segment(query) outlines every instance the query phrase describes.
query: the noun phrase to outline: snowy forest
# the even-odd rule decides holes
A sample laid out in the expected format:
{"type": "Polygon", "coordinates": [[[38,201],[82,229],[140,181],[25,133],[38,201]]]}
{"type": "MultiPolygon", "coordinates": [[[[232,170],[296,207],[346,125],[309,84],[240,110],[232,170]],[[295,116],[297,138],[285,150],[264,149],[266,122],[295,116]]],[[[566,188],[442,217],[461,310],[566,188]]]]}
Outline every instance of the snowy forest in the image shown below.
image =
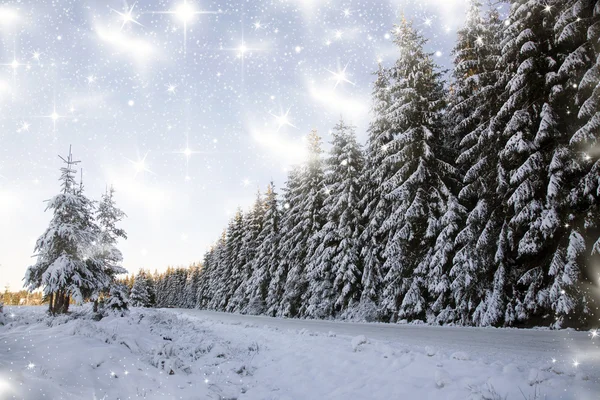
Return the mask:
{"type": "Polygon", "coordinates": [[[202,268],[174,269],[154,278],[144,271],[137,275],[131,296],[138,305],[193,307],[232,312],[306,318],[348,318],[396,322],[403,321],[482,326],[589,326],[598,310],[598,281],[600,166],[597,142],[600,131],[600,3],[589,0],[568,0],[547,4],[540,0],[512,1],[509,15],[503,18],[492,5],[485,7],[473,0],[453,51],[454,67],[447,79],[426,50],[427,39],[404,19],[391,32],[400,55],[393,65],[378,67],[372,93],[372,113],[366,146],[358,144],[354,128],[342,120],[333,128],[330,154],[323,154],[321,137],[313,130],[308,137],[309,160],[291,171],[280,194],[272,182],[249,211],[238,210],[203,261],[202,268]]]}
{"type": "Polygon", "coordinates": [[[0,35],[5,69],[0,69],[0,107],[4,107],[0,142],[0,304],[0,399],[322,399],[569,400],[598,399],[600,384],[600,0],[229,0],[109,1],[19,0],[0,5],[0,35]]]}

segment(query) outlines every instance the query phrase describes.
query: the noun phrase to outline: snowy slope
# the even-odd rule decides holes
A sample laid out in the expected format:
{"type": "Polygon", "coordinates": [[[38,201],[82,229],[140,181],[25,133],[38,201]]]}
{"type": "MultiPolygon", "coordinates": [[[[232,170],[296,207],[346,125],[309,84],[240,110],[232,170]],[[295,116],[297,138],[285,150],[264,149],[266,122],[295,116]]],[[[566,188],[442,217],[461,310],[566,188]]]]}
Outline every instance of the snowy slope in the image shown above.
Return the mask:
{"type": "Polygon", "coordinates": [[[81,310],[79,318],[63,317],[52,319],[44,315],[44,308],[7,307],[7,325],[0,327],[0,399],[234,399],[531,399],[536,398],[559,399],[595,399],[600,391],[598,343],[584,333],[485,329],[442,328],[274,319],[188,310],[133,309],[127,317],[109,317],[98,322],[88,319],[81,310]],[[580,364],[573,366],[575,356],[580,364]]]}

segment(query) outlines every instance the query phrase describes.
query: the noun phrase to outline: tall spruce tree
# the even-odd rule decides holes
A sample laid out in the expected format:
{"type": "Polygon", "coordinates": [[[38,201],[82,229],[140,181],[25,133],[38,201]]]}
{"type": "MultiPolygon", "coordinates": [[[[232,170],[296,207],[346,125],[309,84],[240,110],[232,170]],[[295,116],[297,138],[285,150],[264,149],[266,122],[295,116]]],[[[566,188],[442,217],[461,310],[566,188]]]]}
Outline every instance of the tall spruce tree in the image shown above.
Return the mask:
{"type": "Polygon", "coordinates": [[[110,282],[107,287],[101,288],[90,296],[96,300],[100,291],[108,292],[116,276],[122,274],[126,274],[127,270],[122,267],[123,256],[121,252],[117,247],[118,240],[127,238],[125,231],[117,226],[127,215],[117,207],[114,198],[115,189],[111,185],[102,196],[96,211],[96,220],[100,230],[99,231],[94,259],[100,262],[99,268],[103,269],[105,274],[110,278],[110,282]]]}
{"type": "Polygon", "coordinates": [[[207,308],[209,301],[213,296],[210,290],[210,283],[215,272],[215,266],[216,262],[215,257],[215,245],[210,248],[204,255],[203,260],[203,266],[200,272],[199,281],[197,291],[197,302],[195,307],[203,309],[207,308]]]}
{"type": "Polygon", "coordinates": [[[476,308],[484,302],[494,274],[493,266],[495,243],[499,234],[499,222],[498,201],[495,190],[499,147],[489,129],[491,119],[497,112],[506,81],[497,66],[500,55],[500,45],[503,25],[496,10],[491,5],[485,18],[480,15],[481,4],[475,0],[471,2],[465,25],[458,33],[458,42],[453,52],[455,65],[449,99],[448,123],[452,137],[456,139],[459,151],[456,164],[462,176],[462,185],[459,195],[460,204],[466,208],[466,218],[455,238],[455,254],[450,272],[453,306],[441,313],[438,318],[440,322],[456,321],[462,324],[470,324],[476,308]]]}
{"type": "Polygon", "coordinates": [[[257,239],[257,250],[254,264],[253,273],[246,288],[249,301],[246,312],[252,314],[261,314],[265,312],[267,302],[268,290],[272,277],[276,272],[279,263],[278,252],[280,221],[280,213],[278,201],[273,182],[271,182],[267,188],[263,203],[262,228],[257,239]]]}
{"type": "Polygon", "coordinates": [[[267,314],[273,316],[280,316],[282,313],[282,304],[288,273],[294,260],[293,251],[296,245],[292,236],[293,232],[292,228],[297,224],[301,216],[300,211],[300,194],[302,170],[300,167],[295,167],[289,172],[284,193],[284,197],[282,207],[280,238],[277,248],[277,256],[278,262],[271,265],[272,269],[269,272],[271,279],[268,289],[266,302],[267,314]]]}
{"type": "Polygon", "coordinates": [[[226,243],[227,237],[225,229],[219,239],[206,255],[204,259],[201,282],[198,289],[198,297],[199,307],[211,309],[217,309],[217,305],[221,302],[221,298],[224,294],[224,289],[228,276],[222,266],[226,251],[226,243]]]}
{"type": "Polygon", "coordinates": [[[177,307],[185,307],[186,301],[185,286],[188,279],[188,272],[191,271],[187,268],[180,267],[176,269],[171,281],[171,288],[173,295],[173,300],[171,305],[177,307]]]}
{"type": "Polygon", "coordinates": [[[444,92],[440,76],[431,54],[426,53],[423,48],[426,40],[404,19],[394,31],[394,41],[400,50],[400,56],[390,71],[392,82],[391,89],[392,103],[386,113],[393,135],[385,161],[395,173],[383,181],[384,195],[393,202],[393,210],[381,227],[389,235],[385,251],[384,268],[387,272],[382,300],[382,305],[393,321],[397,318],[425,318],[428,311],[427,279],[435,242],[440,230],[440,219],[446,210],[448,198],[452,195],[444,180],[446,175],[453,172],[452,166],[440,159],[442,141],[441,118],[444,92]]]}
{"type": "Polygon", "coordinates": [[[240,262],[240,253],[242,246],[244,234],[244,223],[245,219],[242,210],[238,209],[235,215],[228,226],[225,252],[222,255],[223,258],[219,264],[221,279],[218,283],[218,290],[215,296],[218,303],[214,304],[216,309],[226,311],[234,311],[229,306],[229,302],[235,291],[242,283],[242,265],[240,262]]]}
{"type": "Polygon", "coordinates": [[[247,286],[251,283],[251,279],[256,264],[255,259],[256,254],[259,243],[257,241],[261,231],[265,211],[261,193],[258,191],[254,204],[251,210],[245,214],[242,241],[240,248],[240,253],[237,262],[241,265],[240,274],[240,283],[236,288],[228,307],[228,309],[237,312],[243,311],[249,302],[249,294],[252,290],[247,286]]]}
{"type": "Polygon", "coordinates": [[[182,307],[187,308],[192,308],[196,307],[197,301],[198,292],[198,288],[200,280],[200,273],[201,269],[200,265],[193,263],[188,269],[187,278],[183,292],[183,302],[182,307]]]}
{"type": "Polygon", "coordinates": [[[307,266],[310,259],[315,255],[317,244],[309,239],[321,228],[324,222],[323,204],[324,184],[323,161],[321,155],[321,138],[314,129],[307,137],[308,147],[308,161],[300,177],[300,184],[298,190],[298,196],[292,200],[296,204],[292,205],[297,209],[297,215],[289,229],[287,246],[292,250],[286,256],[289,267],[284,292],[281,308],[281,315],[288,317],[293,317],[305,314],[308,284],[307,277],[307,266]]]}
{"type": "Polygon", "coordinates": [[[600,171],[598,147],[600,115],[600,5],[596,0],[569,0],[555,3],[550,11],[557,14],[557,21],[554,27],[556,43],[562,55],[555,83],[554,103],[563,105],[557,111],[562,119],[568,121],[564,124],[562,139],[550,165],[551,187],[547,202],[560,210],[561,220],[566,221],[550,270],[551,283],[548,300],[558,326],[570,325],[575,326],[588,323],[597,308],[598,297],[594,295],[593,284],[599,277],[592,267],[599,259],[600,227],[597,221],[600,202],[598,178],[600,171]]]}
{"type": "Polygon", "coordinates": [[[326,223],[311,239],[317,243],[316,251],[309,263],[309,295],[306,316],[320,318],[332,316],[359,302],[361,271],[358,240],[361,232],[361,214],[358,205],[361,185],[360,178],[362,173],[363,157],[361,149],[357,142],[353,127],[345,124],[342,119],[333,129],[332,149],[326,163],[325,191],[324,209],[326,213],[326,223]]]}
{"type": "Polygon", "coordinates": [[[380,317],[377,308],[383,286],[382,282],[385,274],[383,270],[384,252],[388,237],[380,230],[383,222],[391,212],[391,202],[383,195],[382,186],[385,179],[393,174],[389,164],[384,162],[392,137],[390,123],[386,116],[387,111],[391,105],[392,100],[389,88],[389,72],[380,65],[376,74],[377,78],[374,85],[373,92],[372,118],[368,130],[368,138],[365,153],[365,164],[361,180],[363,186],[360,192],[360,199],[359,208],[362,212],[364,229],[360,237],[361,259],[363,270],[361,282],[362,290],[360,304],[362,309],[359,317],[371,320],[380,317]]]}

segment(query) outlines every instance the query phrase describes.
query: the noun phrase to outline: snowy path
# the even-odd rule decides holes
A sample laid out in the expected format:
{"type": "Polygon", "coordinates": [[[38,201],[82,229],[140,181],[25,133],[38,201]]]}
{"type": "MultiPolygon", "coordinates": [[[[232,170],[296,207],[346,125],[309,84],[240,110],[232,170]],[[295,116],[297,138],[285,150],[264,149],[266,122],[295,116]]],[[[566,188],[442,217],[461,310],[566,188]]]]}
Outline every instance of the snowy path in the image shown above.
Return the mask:
{"type": "Polygon", "coordinates": [[[355,398],[506,399],[597,399],[600,392],[600,337],[592,338],[588,332],[481,328],[445,327],[289,319],[242,315],[199,310],[176,309],[168,311],[188,319],[210,329],[222,338],[239,342],[241,337],[261,343],[277,356],[257,369],[253,376],[261,382],[272,382],[275,375],[278,389],[284,388],[290,399],[305,398],[297,388],[317,387],[321,398],[355,398]],[[358,335],[364,335],[369,341],[355,353],[351,353],[358,335]],[[382,390],[386,385],[392,385],[392,390],[382,390]],[[341,381],[346,382],[347,387],[339,387],[341,381]]]}
{"type": "Polygon", "coordinates": [[[357,336],[364,335],[373,339],[401,343],[407,345],[434,346],[456,351],[466,351],[475,352],[483,356],[489,356],[492,360],[496,355],[504,358],[512,356],[516,359],[528,358],[532,361],[547,361],[564,356],[568,356],[580,362],[586,360],[597,364],[600,377],[600,337],[592,341],[589,333],[566,330],[555,331],[547,330],[506,329],[484,328],[444,327],[421,325],[366,323],[357,323],[332,321],[273,318],[262,316],[243,315],[202,310],[176,309],[177,313],[230,323],[240,323],[272,326],[277,328],[294,330],[305,329],[326,334],[331,331],[339,335],[357,336]]]}

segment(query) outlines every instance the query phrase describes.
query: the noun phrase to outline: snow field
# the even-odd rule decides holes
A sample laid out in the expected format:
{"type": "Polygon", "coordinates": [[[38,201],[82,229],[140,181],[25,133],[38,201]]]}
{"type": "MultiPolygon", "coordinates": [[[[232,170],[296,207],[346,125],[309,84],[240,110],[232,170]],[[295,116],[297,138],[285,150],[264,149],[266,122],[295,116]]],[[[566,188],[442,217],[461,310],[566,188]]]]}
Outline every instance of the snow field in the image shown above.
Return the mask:
{"type": "MultiPolygon", "coordinates": [[[[396,339],[370,337],[364,327],[378,324],[329,324],[326,329],[292,328],[291,321],[267,318],[250,320],[233,314],[221,319],[218,313],[187,313],[181,310],[134,309],[125,317],[112,316],[94,322],[85,308],[75,308],[75,315],[52,318],[46,316],[44,307],[6,307],[6,326],[0,326],[0,399],[335,399],[596,399],[600,389],[597,359],[590,359],[575,368],[566,361],[539,360],[531,356],[519,357],[509,351],[493,352],[494,340],[489,341],[490,353],[474,348],[470,351],[463,344],[447,349],[442,340],[431,345],[424,334],[422,346],[405,341],[401,335],[396,339]],[[363,329],[365,334],[345,334],[363,329]]],[[[413,329],[416,341],[420,331],[427,333],[425,326],[413,329]]],[[[453,332],[449,327],[439,332],[453,332]]]]}

